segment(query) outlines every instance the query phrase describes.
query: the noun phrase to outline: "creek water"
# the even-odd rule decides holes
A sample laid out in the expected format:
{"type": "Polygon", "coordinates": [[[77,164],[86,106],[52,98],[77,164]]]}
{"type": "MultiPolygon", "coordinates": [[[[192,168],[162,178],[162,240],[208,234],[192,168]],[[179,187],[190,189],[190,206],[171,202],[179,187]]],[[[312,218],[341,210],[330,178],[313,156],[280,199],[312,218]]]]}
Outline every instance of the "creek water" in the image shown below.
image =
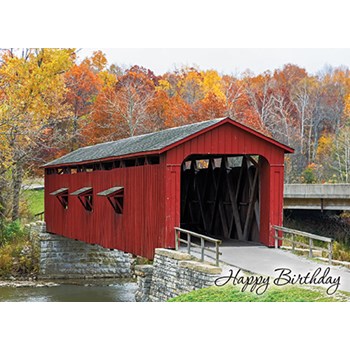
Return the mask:
{"type": "Polygon", "coordinates": [[[82,281],[65,281],[61,283],[55,280],[54,283],[60,283],[56,286],[48,287],[0,287],[0,302],[135,302],[136,283],[126,280],[91,281],[86,280],[82,281]]]}

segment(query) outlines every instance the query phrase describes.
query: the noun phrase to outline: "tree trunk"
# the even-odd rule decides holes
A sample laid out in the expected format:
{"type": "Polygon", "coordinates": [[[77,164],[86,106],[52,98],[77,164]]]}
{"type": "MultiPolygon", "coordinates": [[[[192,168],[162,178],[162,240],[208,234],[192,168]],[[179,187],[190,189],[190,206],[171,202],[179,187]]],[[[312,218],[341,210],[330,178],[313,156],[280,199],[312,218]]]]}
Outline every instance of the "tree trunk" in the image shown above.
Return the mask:
{"type": "Polygon", "coordinates": [[[6,192],[5,194],[6,187],[6,183],[3,177],[0,174],[0,223],[5,218],[6,210],[6,192]]]}
{"type": "Polygon", "coordinates": [[[75,114],[74,113],[72,124],[72,136],[71,143],[70,152],[72,152],[77,149],[77,142],[78,124],[78,116],[75,114]]]}
{"type": "Polygon", "coordinates": [[[18,219],[19,219],[19,212],[20,194],[23,178],[23,166],[21,162],[16,162],[16,163],[13,169],[13,173],[12,178],[13,182],[12,185],[13,189],[12,200],[12,220],[14,221],[18,219]]]}

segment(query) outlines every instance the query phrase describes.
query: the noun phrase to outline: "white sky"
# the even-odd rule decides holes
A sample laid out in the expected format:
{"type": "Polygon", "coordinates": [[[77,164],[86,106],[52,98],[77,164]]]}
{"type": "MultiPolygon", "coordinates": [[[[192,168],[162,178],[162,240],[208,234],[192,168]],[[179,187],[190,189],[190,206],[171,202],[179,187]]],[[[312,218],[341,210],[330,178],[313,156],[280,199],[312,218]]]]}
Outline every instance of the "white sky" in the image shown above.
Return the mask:
{"type": "MultiPolygon", "coordinates": [[[[350,67],[349,30],[349,10],[350,4],[348,0],[320,0],[316,1],[294,0],[245,0],[178,0],[174,2],[167,2],[163,0],[130,0],[126,1],[94,0],[84,0],[83,10],[80,1],[62,0],[56,3],[54,11],[45,6],[39,6],[44,0],[21,1],[21,12],[16,1],[4,2],[2,10],[5,14],[16,13],[16,26],[11,15],[3,15],[0,24],[0,31],[5,34],[0,37],[0,47],[54,47],[101,48],[107,55],[109,63],[128,66],[135,64],[144,66],[160,74],[182,65],[196,65],[203,69],[213,68],[222,73],[240,73],[248,69],[257,74],[269,69],[281,68],[285,63],[293,63],[305,68],[311,73],[315,73],[328,64],[334,66],[345,65],[350,67]],[[31,25],[27,25],[29,12],[31,25]],[[37,8],[41,11],[32,11],[37,8]]],[[[83,49],[81,55],[90,55],[94,49],[83,49]]]]}
{"type": "Polygon", "coordinates": [[[243,73],[247,68],[258,74],[268,70],[273,70],[277,68],[282,68],[284,64],[292,63],[304,68],[310,73],[316,73],[327,65],[335,67],[343,65],[350,66],[350,49],[286,49],[282,48],[270,49],[265,48],[255,49],[246,49],[230,48],[218,49],[214,48],[210,49],[183,49],[169,48],[149,49],[145,48],[133,49],[109,48],[93,48],[89,49],[81,49],[80,54],[81,59],[91,55],[93,51],[100,50],[106,54],[109,64],[115,63],[120,66],[140,65],[150,69],[156,74],[162,74],[175,68],[183,65],[198,66],[202,69],[215,69],[221,73],[232,74],[243,73]]]}

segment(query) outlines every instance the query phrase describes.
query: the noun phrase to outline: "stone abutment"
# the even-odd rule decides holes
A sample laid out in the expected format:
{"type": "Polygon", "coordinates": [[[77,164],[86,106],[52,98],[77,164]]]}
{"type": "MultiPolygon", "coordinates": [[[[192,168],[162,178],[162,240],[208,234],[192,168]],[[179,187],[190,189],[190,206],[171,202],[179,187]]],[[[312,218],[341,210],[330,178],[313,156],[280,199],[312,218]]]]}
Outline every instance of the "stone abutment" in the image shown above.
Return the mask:
{"type": "Polygon", "coordinates": [[[153,264],[135,266],[136,258],[131,254],[114,249],[104,248],[98,245],[94,245],[46,232],[45,222],[39,221],[27,225],[33,245],[38,252],[39,258],[39,279],[95,278],[130,278],[136,275],[138,287],[135,296],[135,301],[146,302],[161,302],[177,296],[194,290],[212,286],[221,273],[221,268],[206,263],[200,262],[190,255],[186,253],[169,249],[160,248],[156,249],[153,264]]]}
{"type": "Polygon", "coordinates": [[[135,269],[135,273],[137,277],[138,289],[135,296],[136,301],[146,302],[144,301],[160,302],[197,289],[213,286],[215,281],[221,274],[221,268],[216,266],[196,261],[192,256],[186,253],[167,249],[160,248],[155,250],[155,257],[152,265],[138,265],[135,269]]]}
{"type": "Polygon", "coordinates": [[[61,279],[74,278],[117,278],[122,277],[129,278],[133,276],[134,272],[134,264],[135,260],[132,254],[113,249],[113,250],[102,247],[98,245],[94,245],[46,232],[46,227],[45,222],[39,221],[27,225],[32,242],[38,251],[39,257],[39,278],[61,279]]]}

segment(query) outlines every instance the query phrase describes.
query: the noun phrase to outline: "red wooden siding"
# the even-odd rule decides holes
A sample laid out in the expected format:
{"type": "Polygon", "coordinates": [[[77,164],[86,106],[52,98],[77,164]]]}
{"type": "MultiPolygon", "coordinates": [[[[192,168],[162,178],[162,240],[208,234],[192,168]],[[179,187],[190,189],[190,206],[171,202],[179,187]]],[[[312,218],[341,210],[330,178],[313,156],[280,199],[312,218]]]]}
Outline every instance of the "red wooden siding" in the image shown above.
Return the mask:
{"type": "Polygon", "coordinates": [[[154,248],[164,246],[164,229],[165,225],[164,206],[165,190],[163,164],[123,168],[119,168],[106,171],[83,172],[75,174],[46,175],[45,189],[45,215],[48,232],[59,234],[72,238],[85,241],[89,243],[101,245],[105,247],[118,249],[138,255],[153,258],[154,248]],[[56,197],[48,194],[62,187],[69,187],[69,193],[86,186],[93,186],[93,211],[89,212],[85,210],[76,196],[69,196],[68,210],[64,209],[56,197]],[[97,193],[115,186],[124,186],[124,205],[123,214],[117,214],[105,197],[97,196],[97,193]]]}
{"type": "Polygon", "coordinates": [[[166,207],[166,242],[174,246],[173,228],[180,224],[180,212],[181,164],[189,155],[203,155],[204,159],[206,154],[229,155],[241,155],[246,154],[262,156],[261,160],[262,164],[260,182],[261,194],[260,215],[261,219],[260,228],[260,242],[269,246],[273,246],[273,231],[270,225],[282,225],[283,211],[283,190],[284,150],[271,143],[233,125],[226,123],[202,134],[197,137],[192,139],[169,150],[166,155],[167,171],[166,194],[167,198],[166,207]]]}
{"type": "Polygon", "coordinates": [[[270,164],[283,166],[284,162],[284,150],[262,139],[260,139],[249,133],[230,124],[226,123],[196,137],[168,151],[166,162],[168,164],[179,164],[191,154],[254,154],[265,156],[264,157],[269,160],[270,164]]]}

